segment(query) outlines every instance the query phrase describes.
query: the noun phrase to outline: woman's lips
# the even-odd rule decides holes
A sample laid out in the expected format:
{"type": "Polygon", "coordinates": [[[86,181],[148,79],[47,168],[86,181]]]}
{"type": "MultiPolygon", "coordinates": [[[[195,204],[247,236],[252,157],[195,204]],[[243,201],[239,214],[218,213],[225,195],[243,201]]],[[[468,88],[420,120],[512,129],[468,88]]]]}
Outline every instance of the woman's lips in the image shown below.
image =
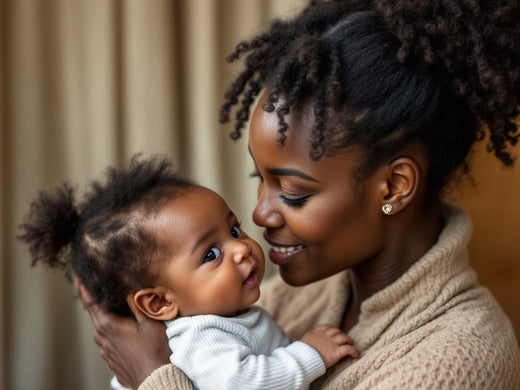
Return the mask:
{"type": "Polygon", "coordinates": [[[301,251],[305,247],[302,245],[295,246],[272,246],[269,252],[269,258],[274,264],[281,265],[289,263],[292,259],[294,255],[301,251]]]}
{"type": "Polygon", "coordinates": [[[293,256],[300,252],[305,246],[301,244],[295,245],[284,245],[271,239],[266,231],[264,231],[264,238],[271,247],[269,251],[269,257],[272,262],[277,265],[281,265],[289,263],[293,258],[293,256]]]}

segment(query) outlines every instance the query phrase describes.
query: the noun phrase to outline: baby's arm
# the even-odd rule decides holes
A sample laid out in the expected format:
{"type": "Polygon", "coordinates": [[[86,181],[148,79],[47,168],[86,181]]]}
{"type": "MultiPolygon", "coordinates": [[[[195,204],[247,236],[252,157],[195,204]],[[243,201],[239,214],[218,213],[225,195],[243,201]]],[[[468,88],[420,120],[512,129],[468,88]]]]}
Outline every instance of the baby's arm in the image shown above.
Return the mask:
{"type": "Polygon", "coordinates": [[[273,322],[264,320],[263,324],[270,327],[272,332],[265,333],[265,337],[250,337],[250,333],[242,327],[222,320],[215,316],[198,316],[185,322],[177,320],[169,325],[170,346],[172,350],[171,362],[187,374],[197,388],[204,389],[224,388],[290,390],[307,388],[310,383],[325,373],[326,368],[331,366],[346,355],[357,356],[357,352],[352,345],[352,341],[337,328],[327,325],[322,325],[309,332],[300,340],[287,345],[288,340],[273,322]],[[276,339],[285,346],[276,347],[269,353],[265,354],[252,350],[252,345],[256,343],[255,339],[262,343],[277,345],[276,339]],[[183,332],[177,332],[182,326],[183,332]]]}
{"type": "Polygon", "coordinates": [[[357,357],[358,353],[356,349],[353,345],[353,340],[335,326],[327,324],[322,324],[311,330],[306,332],[300,340],[314,348],[320,355],[327,369],[335,364],[344,357],[347,356],[357,357]]]}
{"type": "Polygon", "coordinates": [[[316,349],[303,342],[297,341],[286,346],[277,348],[270,355],[258,354],[237,336],[229,332],[222,332],[218,330],[206,329],[196,332],[186,332],[182,337],[186,339],[182,342],[184,347],[179,344],[171,344],[173,352],[170,359],[173,364],[181,369],[192,381],[196,388],[203,390],[224,389],[235,389],[250,390],[254,389],[273,390],[288,390],[307,389],[310,383],[325,373],[325,365],[316,349]]]}

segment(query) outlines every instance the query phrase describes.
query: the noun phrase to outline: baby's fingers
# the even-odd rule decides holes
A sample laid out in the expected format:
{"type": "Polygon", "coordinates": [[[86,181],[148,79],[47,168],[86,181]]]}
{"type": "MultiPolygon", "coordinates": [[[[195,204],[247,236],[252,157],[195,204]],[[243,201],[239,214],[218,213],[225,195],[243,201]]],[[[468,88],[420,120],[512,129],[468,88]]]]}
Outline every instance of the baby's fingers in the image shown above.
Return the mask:
{"type": "Polygon", "coordinates": [[[353,340],[342,331],[342,330],[335,326],[328,324],[321,324],[313,330],[318,333],[322,333],[329,337],[337,344],[348,344],[353,345],[353,340]]]}
{"type": "Polygon", "coordinates": [[[353,340],[348,336],[344,333],[340,331],[340,332],[337,333],[331,336],[330,337],[332,341],[338,345],[351,345],[353,344],[353,340]]]}
{"type": "Polygon", "coordinates": [[[350,356],[354,358],[357,358],[359,354],[357,350],[354,346],[347,344],[345,344],[338,347],[338,352],[340,353],[341,357],[350,356]]]}

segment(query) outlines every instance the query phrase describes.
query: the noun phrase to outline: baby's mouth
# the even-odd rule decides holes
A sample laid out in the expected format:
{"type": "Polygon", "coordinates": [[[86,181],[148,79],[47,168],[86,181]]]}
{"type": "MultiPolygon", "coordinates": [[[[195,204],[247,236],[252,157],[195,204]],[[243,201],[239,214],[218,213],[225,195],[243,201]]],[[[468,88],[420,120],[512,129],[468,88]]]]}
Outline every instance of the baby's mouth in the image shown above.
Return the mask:
{"type": "Polygon", "coordinates": [[[258,282],[258,274],[256,268],[256,264],[252,269],[247,277],[243,282],[243,285],[247,287],[255,287],[258,282]]]}

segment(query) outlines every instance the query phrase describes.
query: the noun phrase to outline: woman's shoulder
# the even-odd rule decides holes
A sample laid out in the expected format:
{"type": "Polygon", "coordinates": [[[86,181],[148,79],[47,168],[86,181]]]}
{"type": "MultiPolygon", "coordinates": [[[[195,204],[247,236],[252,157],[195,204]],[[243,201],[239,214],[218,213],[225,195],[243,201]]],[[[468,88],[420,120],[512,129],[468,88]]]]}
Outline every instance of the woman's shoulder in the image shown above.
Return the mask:
{"type": "Polygon", "coordinates": [[[517,377],[520,373],[518,369],[520,365],[520,349],[511,322],[487,288],[479,285],[464,292],[453,300],[459,300],[436,320],[433,320],[431,326],[433,330],[431,335],[432,343],[436,344],[445,354],[449,354],[460,358],[465,357],[476,365],[480,363],[487,368],[489,372],[494,372],[493,365],[498,364],[495,368],[499,371],[513,362],[517,377]]]}
{"type": "MultiPolygon", "coordinates": [[[[446,388],[485,388],[518,389],[520,385],[520,350],[511,323],[489,293],[482,291],[481,298],[462,304],[425,326],[424,332],[418,329],[418,334],[422,333],[422,338],[410,351],[409,360],[415,364],[415,370],[429,371],[432,379],[442,380],[446,388]]],[[[410,335],[411,340],[417,335],[410,335]]],[[[410,371],[411,376],[416,375],[410,371]]]]}
{"type": "Polygon", "coordinates": [[[410,352],[406,358],[414,369],[406,373],[417,380],[417,372],[422,372],[425,378],[442,381],[446,388],[485,388],[518,389],[520,385],[520,350],[511,323],[489,291],[481,286],[475,286],[455,298],[452,306],[446,308],[445,312],[400,340],[401,345],[405,345],[410,342],[410,352]]]}
{"type": "Polygon", "coordinates": [[[319,324],[328,323],[339,326],[348,297],[348,279],[346,272],[303,286],[290,286],[278,275],[273,276],[263,284],[261,296],[259,303],[285,331],[291,338],[300,338],[308,330],[319,324]]]}
{"type": "MultiPolygon", "coordinates": [[[[485,288],[478,286],[461,295],[461,300],[433,318],[428,315],[428,321],[422,321],[420,314],[405,321],[408,327],[398,326],[399,318],[392,322],[386,331],[368,349],[361,349],[361,357],[354,361],[346,360],[333,367],[318,381],[319,389],[329,389],[342,387],[355,388],[356,390],[381,389],[385,390],[426,388],[431,389],[488,389],[495,388],[515,390],[520,388],[520,352],[511,324],[489,292],[485,288]],[[410,326],[413,322],[418,326],[410,326]]],[[[359,331],[358,337],[364,338],[366,334],[372,334],[375,330],[369,324],[359,331]]]]}

